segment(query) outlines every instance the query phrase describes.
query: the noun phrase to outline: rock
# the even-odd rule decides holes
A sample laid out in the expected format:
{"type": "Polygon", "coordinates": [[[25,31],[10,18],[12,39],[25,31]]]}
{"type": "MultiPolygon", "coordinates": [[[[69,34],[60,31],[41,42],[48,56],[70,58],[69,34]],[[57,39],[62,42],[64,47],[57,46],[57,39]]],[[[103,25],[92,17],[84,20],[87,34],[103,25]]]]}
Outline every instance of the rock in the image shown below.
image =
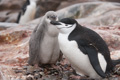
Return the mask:
{"type": "Polygon", "coordinates": [[[60,19],[67,17],[75,18],[79,20],[77,21],[82,24],[89,24],[97,26],[116,26],[120,25],[119,23],[120,19],[117,17],[120,17],[119,15],[120,11],[120,10],[117,10],[120,8],[120,4],[119,3],[103,2],[88,2],[84,3],[79,3],[68,7],[60,10],[59,9],[58,14],[60,19]]]}
{"type": "Polygon", "coordinates": [[[31,77],[27,77],[26,80],[35,80],[31,77]]]}
{"type": "Polygon", "coordinates": [[[4,30],[11,27],[15,27],[19,24],[11,23],[4,23],[0,22],[0,31],[3,30],[4,30]]]}
{"type": "Polygon", "coordinates": [[[13,0],[15,1],[9,0],[2,0],[0,3],[0,15],[1,13],[0,18],[0,22],[16,22],[17,16],[18,13],[22,6],[25,1],[26,0],[13,0]]]}
{"type": "Polygon", "coordinates": [[[37,4],[38,4],[37,10],[36,17],[37,18],[44,15],[47,11],[52,10],[54,11],[58,9],[57,8],[60,4],[62,1],[68,1],[66,0],[55,0],[57,1],[51,0],[47,0],[49,1],[43,0],[39,0],[37,4]],[[49,4],[49,5],[48,6],[48,4],[49,4]]]}
{"type": "Polygon", "coordinates": [[[34,74],[34,79],[37,79],[35,80],[42,78],[42,75],[40,74],[34,74]]]}
{"type": "Polygon", "coordinates": [[[2,73],[0,68],[0,80],[6,80],[6,78],[3,74],[3,71],[2,73]]]}
{"type": "Polygon", "coordinates": [[[109,2],[120,2],[119,0],[69,0],[61,2],[60,7],[59,5],[58,9],[66,8],[64,7],[70,6],[74,4],[86,2],[96,2],[100,1],[109,2]]]}
{"type": "MultiPolygon", "coordinates": [[[[110,51],[119,50],[120,48],[119,44],[120,46],[120,35],[115,34],[115,33],[119,33],[119,29],[106,29],[108,30],[104,29],[106,30],[96,29],[92,29],[95,31],[99,34],[100,34],[100,35],[106,42],[109,47],[110,51]]],[[[104,28],[106,27],[102,27],[100,28],[104,28]]]]}
{"type": "Polygon", "coordinates": [[[0,22],[3,22],[7,20],[8,19],[7,14],[9,11],[0,11],[0,15],[1,13],[0,18],[0,22]]]}
{"type": "Polygon", "coordinates": [[[60,7],[59,5],[58,9],[61,9],[65,7],[70,6],[74,4],[86,2],[93,2],[100,1],[104,1],[102,0],[73,0],[75,1],[71,0],[69,0],[61,2],[60,7]]]}
{"type": "Polygon", "coordinates": [[[12,23],[16,22],[16,20],[18,16],[18,12],[12,12],[14,13],[10,13],[8,16],[9,18],[5,21],[7,22],[11,22],[12,23]]]}
{"type": "Polygon", "coordinates": [[[20,0],[13,0],[15,1],[9,0],[2,0],[0,3],[0,10],[6,10],[10,9],[15,10],[20,9],[22,5],[20,5],[24,3],[24,0],[18,1],[20,0]]]}
{"type": "Polygon", "coordinates": [[[120,59],[120,50],[114,50],[116,51],[112,51],[111,54],[111,58],[115,60],[120,59]]]}

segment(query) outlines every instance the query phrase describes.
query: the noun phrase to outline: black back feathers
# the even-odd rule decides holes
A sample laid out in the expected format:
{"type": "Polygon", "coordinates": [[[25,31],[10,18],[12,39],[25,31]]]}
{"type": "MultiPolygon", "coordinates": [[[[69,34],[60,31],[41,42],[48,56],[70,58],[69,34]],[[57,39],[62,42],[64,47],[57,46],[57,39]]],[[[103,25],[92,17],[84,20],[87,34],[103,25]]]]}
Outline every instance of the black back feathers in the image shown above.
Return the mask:
{"type": "Polygon", "coordinates": [[[67,24],[75,24],[76,23],[77,25],[77,21],[71,18],[63,18],[65,19],[61,19],[60,22],[67,24]]]}

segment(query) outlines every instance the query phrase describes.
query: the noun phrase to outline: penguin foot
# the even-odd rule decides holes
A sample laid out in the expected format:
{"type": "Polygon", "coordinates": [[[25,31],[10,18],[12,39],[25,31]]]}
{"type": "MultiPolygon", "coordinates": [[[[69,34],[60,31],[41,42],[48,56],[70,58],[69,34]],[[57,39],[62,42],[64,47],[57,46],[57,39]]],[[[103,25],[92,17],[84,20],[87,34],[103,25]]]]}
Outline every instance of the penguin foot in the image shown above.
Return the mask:
{"type": "Polygon", "coordinates": [[[37,72],[40,72],[40,68],[38,68],[35,64],[34,66],[28,65],[26,71],[26,75],[33,74],[37,72]]]}
{"type": "Polygon", "coordinates": [[[111,72],[107,72],[106,74],[106,78],[108,78],[112,76],[112,73],[111,72]]]}

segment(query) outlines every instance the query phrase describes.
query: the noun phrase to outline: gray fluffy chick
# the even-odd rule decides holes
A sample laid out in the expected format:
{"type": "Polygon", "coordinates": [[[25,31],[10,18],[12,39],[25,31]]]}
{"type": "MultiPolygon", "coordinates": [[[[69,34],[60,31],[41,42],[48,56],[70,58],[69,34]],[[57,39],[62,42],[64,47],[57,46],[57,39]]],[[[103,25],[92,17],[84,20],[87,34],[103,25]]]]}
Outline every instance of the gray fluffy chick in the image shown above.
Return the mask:
{"type": "Polygon", "coordinates": [[[60,50],[58,42],[58,32],[57,28],[54,25],[50,24],[50,21],[53,20],[57,21],[58,19],[57,14],[53,11],[48,11],[42,18],[40,21],[39,25],[35,28],[31,36],[29,43],[29,58],[28,63],[31,65],[39,64],[37,65],[41,66],[41,64],[53,64],[57,62],[61,56],[60,50]]]}

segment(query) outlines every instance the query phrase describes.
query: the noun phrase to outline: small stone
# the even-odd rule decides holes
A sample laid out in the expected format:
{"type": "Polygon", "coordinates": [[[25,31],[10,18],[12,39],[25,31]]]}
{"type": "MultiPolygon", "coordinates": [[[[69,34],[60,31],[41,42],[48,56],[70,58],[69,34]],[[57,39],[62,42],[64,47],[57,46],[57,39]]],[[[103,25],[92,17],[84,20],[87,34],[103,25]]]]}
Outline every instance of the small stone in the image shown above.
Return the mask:
{"type": "Polygon", "coordinates": [[[28,75],[26,79],[27,80],[34,80],[32,75],[28,75]]]}
{"type": "Polygon", "coordinates": [[[38,72],[42,75],[44,75],[44,72],[38,72]]]}
{"type": "Polygon", "coordinates": [[[23,66],[23,69],[26,70],[27,70],[27,66],[23,66]]]}
{"type": "Polygon", "coordinates": [[[24,71],[20,70],[14,70],[15,73],[22,73],[24,71]]]}
{"type": "Polygon", "coordinates": [[[27,69],[27,71],[31,73],[32,72],[34,72],[35,68],[34,66],[28,66],[27,69]]]}
{"type": "Polygon", "coordinates": [[[33,78],[31,77],[27,77],[26,80],[33,80],[33,78]]]}
{"type": "Polygon", "coordinates": [[[39,73],[40,71],[40,69],[36,69],[32,72],[35,73],[39,73]]]}
{"type": "Polygon", "coordinates": [[[34,79],[38,79],[43,77],[42,76],[41,74],[37,74],[37,72],[34,76],[34,79]]]}
{"type": "Polygon", "coordinates": [[[58,72],[54,72],[55,76],[56,75],[60,74],[58,72]]]}

